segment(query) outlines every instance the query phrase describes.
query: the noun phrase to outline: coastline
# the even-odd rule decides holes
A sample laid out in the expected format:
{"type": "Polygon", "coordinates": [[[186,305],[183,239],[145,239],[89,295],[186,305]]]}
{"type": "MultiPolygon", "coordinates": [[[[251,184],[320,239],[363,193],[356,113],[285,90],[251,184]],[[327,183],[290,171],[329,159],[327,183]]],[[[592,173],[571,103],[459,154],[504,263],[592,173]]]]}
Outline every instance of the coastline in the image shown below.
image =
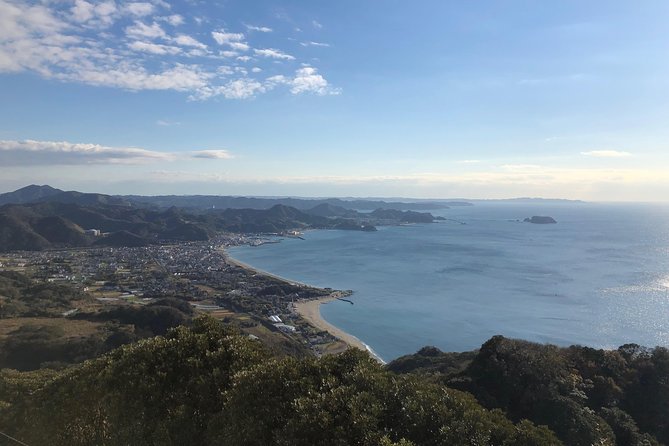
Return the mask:
{"type": "MultiPolygon", "coordinates": [[[[341,296],[341,291],[336,291],[329,295],[321,298],[301,301],[293,303],[293,307],[297,313],[311,325],[321,330],[326,331],[343,342],[349,347],[353,347],[366,352],[374,359],[382,364],[386,363],[371,347],[352,335],[326,321],[322,316],[320,312],[320,308],[321,304],[326,304],[336,300],[341,296]]],[[[231,257],[223,246],[220,249],[228,263],[258,274],[264,275],[280,281],[293,285],[316,288],[305,283],[289,279],[260,269],[231,257]]]]}
{"type": "Polygon", "coordinates": [[[224,257],[228,263],[239,267],[246,270],[251,271],[255,273],[270,277],[277,280],[288,283],[292,285],[314,288],[317,288],[302,282],[297,281],[286,278],[269,272],[258,268],[238,260],[230,256],[224,248],[220,248],[223,253],[224,257]]]}
{"type": "Polygon", "coordinates": [[[350,347],[356,348],[366,352],[373,358],[382,364],[386,363],[379,355],[374,352],[372,348],[354,336],[327,322],[322,316],[320,312],[320,308],[322,304],[326,304],[337,300],[339,296],[339,292],[335,292],[329,296],[318,299],[309,300],[297,302],[293,304],[296,312],[303,318],[313,326],[319,329],[326,331],[342,341],[350,347]]]}

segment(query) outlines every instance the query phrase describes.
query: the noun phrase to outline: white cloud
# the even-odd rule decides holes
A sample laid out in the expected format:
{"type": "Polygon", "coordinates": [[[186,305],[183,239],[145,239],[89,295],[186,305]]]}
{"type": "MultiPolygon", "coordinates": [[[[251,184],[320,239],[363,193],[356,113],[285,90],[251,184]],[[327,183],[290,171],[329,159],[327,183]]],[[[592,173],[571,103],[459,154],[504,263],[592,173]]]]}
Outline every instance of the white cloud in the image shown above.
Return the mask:
{"type": "Polygon", "coordinates": [[[616,158],[631,157],[632,155],[631,153],[623,151],[609,150],[592,150],[594,151],[581,152],[582,155],[586,156],[604,158],[616,158]]]}
{"type": "Polygon", "coordinates": [[[304,67],[297,70],[295,78],[291,82],[291,92],[295,94],[306,93],[313,93],[318,95],[339,94],[340,91],[331,87],[326,79],[318,73],[316,69],[312,67],[304,67]]]}
{"type": "Polygon", "coordinates": [[[262,26],[256,26],[248,25],[247,23],[246,28],[250,31],[255,31],[259,32],[268,33],[273,31],[271,28],[262,26]]]}
{"type": "Polygon", "coordinates": [[[285,84],[290,82],[290,79],[283,75],[275,75],[266,79],[266,82],[273,85],[280,84],[285,84]]]}
{"type": "Polygon", "coordinates": [[[232,159],[235,157],[229,151],[225,150],[203,150],[201,151],[197,151],[192,153],[192,158],[213,159],[232,159]]]}
{"type": "Polygon", "coordinates": [[[251,48],[248,44],[240,42],[230,42],[229,45],[233,50],[242,51],[247,51],[251,48]]]}
{"type": "Polygon", "coordinates": [[[270,48],[268,49],[254,49],[254,54],[265,57],[270,58],[285,60],[293,60],[296,58],[293,56],[285,53],[279,50],[270,48]]]}
{"type": "Polygon", "coordinates": [[[220,45],[224,45],[228,44],[228,45],[232,42],[239,42],[244,40],[244,33],[229,33],[222,30],[219,31],[213,31],[211,34],[213,39],[220,45]]]}
{"type": "Polygon", "coordinates": [[[111,25],[114,21],[118,12],[118,10],[114,1],[107,1],[95,4],[82,0],[75,0],[74,5],[70,8],[71,19],[79,23],[86,23],[90,25],[105,27],[111,25]]]}
{"type": "Polygon", "coordinates": [[[154,162],[175,160],[175,156],[172,154],[131,147],[110,147],[94,144],[47,141],[26,140],[22,141],[0,140],[0,164],[8,166],[37,165],[67,165],[90,164],[140,164],[154,162]]]}
{"type": "Polygon", "coordinates": [[[89,3],[84,0],[75,0],[75,4],[71,9],[71,13],[74,20],[78,22],[85,22],[93,18],[94,14],[94,8],[93,4],[89,3]]]}
{"type": "Polygon", "coordinates": [[[317,21],[316,20],[312,20],[312,26],[317,29],[322,29],[323,27],[323,25],[317,21]]]}
{"type": "Polygon", "coordinates": [[[150,25],[147,25],[140,21],[136,21],[133,25],[126,28],[126,34],[128,37],[139,38],[147,38],[151,39],[160,38],[165,38],[168,36],[159,24],[154,22],[150,25]]]}
{"type": "MultiPolygon", "coordinates": [[[[157,73],[151,73],[141,66],[123,65],[114,69],[102,70],[93,68],[76,73],[76,79],[92,85],[111,86],[137,91],[142,90],[173,90],[185,92],[196,91],[207,87],[209,79],[214,75],[202,71],[199,67],[179,64],[173,67],[157,73]]],[[[64,76],[63,79],[69,80],[69,76],[64,76]]]]}
{"type": "Polygon", "coordinates": [[[306,47],[312,46],[319,47],[330,47],[330,44],[318,42],[310,41],[306,41],[308,42],[301,42],[300,45],[306,47]]]}
{"type": "Polygon", "coordinates": [[[177,47],[167,45],[157,44],[150,42],[134,41],[130,43],[129,42],[128,47],[136,51],[144,52],[154,54],[160,55],[171,54],[173,55],[181,53],[181,49],[177,47]]]}
{"type": "Polygon", "coordinates": [[[184,23],[184,19],[181,15],[177,14],[175,14],[165,17],[161,17],[158,19],[166,21],[168,23],[173,26],[178,26],[183,24],[184,23]]]}
{"type": "Polygon", "coordinates": [[[309,66],[305,66],[297,70],[293,78],[282,75],[271,76],[266,79],[266,85],[270,88],[280,84],[289,85],[291,93],[295,94],[310,93],[318,95],[336,95],[342,92],[338,89],[332,88],[326,79],[318,73],[317,69],[309,66]]]}
{"type": "Polygon", "coordinates": [[[145,2],[132,2],[124,5],[124,10],[133,15],[139,17],[150,15],[155,11],[155,7],[153,4],[145,2]]]}
{"type": "MultiPolygon", "coordinates": [[[[338,90],[331,87],[326,79],[313,68],[305,66],[292,75],[284,73],[269,80],[250,77],[262,72],[261,57],[277,62],[297,59],[280,49],[270,48],[253,50],[246,41],[243,33],[231,33],[221,29],[211,32],[212,38],[223,47],[216,53],[208,51],[207,45],[194,37],[183,33],[170,34],[162,27],[184,23],[182,16],[175,14],[170,15],[169,5],[161,1],[129,2],[73,0],[69,4],[48,0],[32,5],[10,0],[0,0],[0,73],[32,72],[46,79],[131,90],[172,90],[186,93],[191,99],[205,99],[215,97],[238,99],[249,98],[283,85],[293,93],[335,94],[338,90]],[[222,57],[245,63],[254,61],[252,66],[239,68],[222,78],[217,69],[222,57]],[[241,56],[244,50],[254,52],[241,56]],[[118,20],[116,26],[108,26],[118,20]]],[[[248,29],[252,31],[266,32],[252,28],[248,29]]]]}
{"type": "Polygon", "coordinates": [[[67,27],[66,23],[59,19],[48,9],[44,6],[40,5],[31,6],[11,3],[3,0],[0,0],[0,42],[26,38],[33,34],[41,36],[54,34],[62,30],[67,27]]]}
{"type": "Polygon", "coordinates": [[[227,66],[221,66],[217,68],[216,72],[221,75],[226,76],[230,75],[234,73],[234,71],[231,67],[227,66]]]}
{"type": "MultiPolygon", "coordinates": [[[[71,18],[76,22],[88,25],[97,28],[111,26],[119,15],[119,11],[114,1],[110,0],[98,3],[91,3],[84,0],[75,0],[75,4],[70,10],[71,18]]],[[[126,9],[125,12],[131,12],[126,9]]]]}
{"type": "Polygon", "coordinates": [[[200,42],[194,38],[190,36],[181,34],[172,40],[179,45],[193,47],[201,49],[206,49],[207,47],[206,45],[200,42]]]}
{"type": "Polygon", "coordinates": [[[262,93],[267,91],[267,87],[258,81],[253,79],[245,78],[240,78],[242,79],[233,80],[223,85],[215,87],[210,87],[199,89],[198,93],[194,96],[194,99],[208,99],[212,97],[221,96],[227,99],[246,99],[254,96],[258,93],[262,93]]]}

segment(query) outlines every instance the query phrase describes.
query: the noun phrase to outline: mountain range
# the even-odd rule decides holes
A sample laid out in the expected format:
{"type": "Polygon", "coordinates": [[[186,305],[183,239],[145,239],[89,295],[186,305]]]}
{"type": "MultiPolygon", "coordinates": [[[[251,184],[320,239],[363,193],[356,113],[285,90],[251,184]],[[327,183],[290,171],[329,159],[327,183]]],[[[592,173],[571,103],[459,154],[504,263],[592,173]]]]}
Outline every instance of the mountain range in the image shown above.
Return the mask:
{"type": "Polygon", "coordinates": [[[327,203],[320,203],[305,211],[278,203],[267,209],[205,209],[172,207],[168,208],[146,207],[122,197],[59,190],[46,186],[30,186],[11,193],[0,195],[0,203],[12,202],[0,206],[0,251],[21,250],[38,250],[69,247],[104,246],[143,246],[154,243],[181,241],[204,241],[221,232],[278,234],[291,230],[316,229],[373,230],[377,224],[430,223],[436,219],[431,214],[393,209],[377,209],[369,213],[364,213],[327,203]]]}

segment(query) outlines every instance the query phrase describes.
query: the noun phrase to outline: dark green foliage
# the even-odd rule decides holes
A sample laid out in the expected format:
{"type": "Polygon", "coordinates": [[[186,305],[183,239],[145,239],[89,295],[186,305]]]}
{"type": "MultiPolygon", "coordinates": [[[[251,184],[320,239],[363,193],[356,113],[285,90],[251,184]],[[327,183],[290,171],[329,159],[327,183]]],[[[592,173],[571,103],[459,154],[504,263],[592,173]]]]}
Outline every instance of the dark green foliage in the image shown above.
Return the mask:
{"type": "MultiPolygon", "coordinates": [[[[258,210],[250,209],[235,209],[199,211],[194,213],[175,208],[159,211],[124,205],[113,205],[112,196],[102,200],[94,193],[95,197],[90,200],[55,200],[26,204],[10,204],[0,207],[0,251],[21,250],[41,250],[55,247],[108,246],[123,246],[138,247],[159,241],[205,241],[220,231],[251,233],[277,233],[300,228],[339,228],[342,221],[305,213],[292,207],[277,205],[269,209],[258,210]],[[97,229],[106,234],[101,237],[84,235],[84,229],[97,229]]],[[[361,223],[350,220],[353,224],[349,229],[361,230],[361,223]]],[[[55,196],[62,198],[62,194],[55,196]]]]}
{"type": "Polygon", "coordinates": [[[47,217],[36,219],[31,224],[33,230],[46,239],[54,246],[84,246],[89,242],[89,238],[84,235],[82,228],[60,216],[47,216],[47,217]]]}
{"type": "Polygon", "coordinates": [[[619,446],[654,446],[660,444],[650,435],[640,433],[638,427],[631,416],[617,407],[612,408],[603,408],[600,414],[612,428],[616,438],[616,444],[619,446]]]}
{"type": "MultiPolygon", "coordinates": [[[[339,356],[320,359],[271,358],[258,343],[233,333],[211,318],[196,319],[192,329],[180,327],[161,337],[122,347],[107,355],[64,372],[52,379],[30,385],[31,391],[23,398],[9,397],[0,411],[0,429],[30,444],[69,445],[263,445],[387,445],[484,445],[531,446],[560,444],[549,430],[523,421],[514,426],[500,411],[486,411],[469,395],[410,376],[396,376],[385,370],[363,353],[353,350],[339,356]]],[[[7,380],[0,374],[0,387],[17,388],[17,379],[7,380]]]]}
{"type": "Polygon", "coordinates": [[[419,350],[416,354],[403,356],[394,360],[388,364],[387,368],[392,371],[398,373],[409,373],[415,371],[421,373],[438,373],[447,375],[451,375],[463,371],[471,362],[478,352],[449,353],[443,352],[435,347],[427,346],[419,350]]]}
{"type": "Polygon", "coordinates": [[[120,306],[113,309],[94,314],[80,314],[75,317],[82,319],[87,319],[97,321],[117,321],[122,324],[131,324],[140,329],[147,330],[154,335],[164,335],[170,328],[189,323],[192,311],[191,309],[189,315],[172,305],[167,306],[159,305],[148,305],[146,306],[120,306]]]}
{"type": "Polygon", "coordinates": [[[632,360],[630,365],[635,373],[630,373],[624,387],[625,391],[620,406],[634,418],[641,431],[651,433],[662,443],[669,444],[669,349],[658,347],[650,352],[638,355],[632,360]]]}
{"type": "Polygon", "coordinates": [[[102,238],[97,239],[93,244],[95,246],[127,247],[140,247],[147,246],[151,243],[147,238],[140,236],[126,230],[120,230],[102,238]]]}
{"type": "Polygon", "coordinates": [[[466,369],[459,372],[445,354],[428,347],[415,354],[400,358],[388,366],[399,373],[413,372],[430,373],[438,380],[456,388],[470,392],[486,407],[503,409],[512,420],[529,419],[535,423],[548,425],[567,445],[609,444],[630,445],[669,444],[669,352],[664,348],[646,349],[632,343],[611,351],[575,346],[564,348],[508,339],[497,335],[485,343],[466,369]]]}
{"type": "Polygon", "coordinates": [[[434,217],[429,213],[423,213],[411,211],[403,211],[379,208],[370,213],[372,217],[380,219],[394,220],[406,223],[431,223],[434,221],[434,217]]]}
{"type": "Polygon", "coordinates": [[[34,370],[48,365],[52,367],[70,363],[76,363],[103,353],[103,345],[104,339],[101,334],[94,336],[75,338],[64,338],[62,328],[58,327],[31,325],[24,325],[10,333],[7,339],[0,343],[0,368],[10,368],[20,370],[34,370]]]}
{"type": "Polygon", "coordinates": [[[186,315],[191,316],[194,314],[193,308],[188,301],[179,298],[171,297],[159,297],[152,301],[148,306],[153,306],[172,307],[177,309],[186,315]]]}

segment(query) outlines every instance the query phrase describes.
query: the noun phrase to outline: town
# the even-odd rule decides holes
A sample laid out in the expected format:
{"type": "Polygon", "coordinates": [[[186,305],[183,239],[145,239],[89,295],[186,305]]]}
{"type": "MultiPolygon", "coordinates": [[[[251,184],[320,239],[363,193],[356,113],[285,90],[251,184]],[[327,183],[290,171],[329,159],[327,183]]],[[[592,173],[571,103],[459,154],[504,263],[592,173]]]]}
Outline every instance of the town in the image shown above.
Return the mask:
{"type": "MultiPolygon", "coordinates": [[[[344,342],[312,326],[296,312],[293,304],[298,301],[349,294],[329,289],[320,289],[284,280],[240,266],[226,256],[225,248],[242,244],[258,245],[276,240],[258,235],[225,234],[204,242],[192,242],[134,247],[113,247],[11,252],[0,254],[0,270],[20,272],[38,282],[60,284],[72,287],[92,298],[85,311],[102,311],[119,307],[146,306],[159,299],[173,298],[188,302],[195,312],[207,314],[266,344],[270,349],[280,352],[320,355],[339,352],[346,348],[344,342]]],[[[72,308],[59,314],[63,319],[75,318],[82,308],[72,308]]]]}

